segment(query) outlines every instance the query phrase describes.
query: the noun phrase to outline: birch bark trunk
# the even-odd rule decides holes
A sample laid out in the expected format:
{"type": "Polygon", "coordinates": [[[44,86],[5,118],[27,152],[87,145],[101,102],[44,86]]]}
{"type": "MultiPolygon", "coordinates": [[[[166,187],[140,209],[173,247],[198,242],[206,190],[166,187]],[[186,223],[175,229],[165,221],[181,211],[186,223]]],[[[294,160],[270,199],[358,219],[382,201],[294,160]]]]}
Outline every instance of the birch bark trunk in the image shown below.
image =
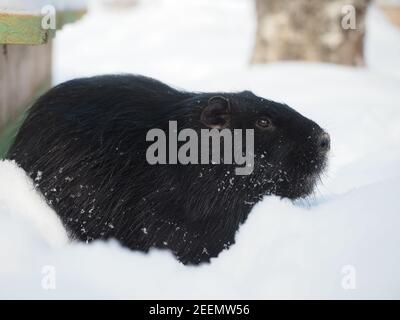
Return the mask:
{"type": "Polygon", "coordinates": [[[363,47],[365,30],[365,20],[367,8],[370,0],[256,0],[257,22],[256,40],[251,63],[263,63],[281,60],[299,60],[327,62],[348,65],[364,65],[363,47]]]}

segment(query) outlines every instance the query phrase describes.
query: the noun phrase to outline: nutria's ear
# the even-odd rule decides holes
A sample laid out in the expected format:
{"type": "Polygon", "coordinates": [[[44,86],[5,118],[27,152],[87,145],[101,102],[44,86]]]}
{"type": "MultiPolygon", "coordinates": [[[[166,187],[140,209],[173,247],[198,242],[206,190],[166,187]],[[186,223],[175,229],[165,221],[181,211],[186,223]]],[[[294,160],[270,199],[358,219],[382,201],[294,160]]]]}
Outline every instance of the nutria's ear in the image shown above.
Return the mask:
{"type": "Polygon", "coordinates": [[[221,129],[227,127],[229,124],[231,116],[231,112],[230,103],[228,99],[222,96],[215,96],[210,98],[206,107],[202,111],[200,121],[205,125],[210,128],[214,128],[221,129]]]}

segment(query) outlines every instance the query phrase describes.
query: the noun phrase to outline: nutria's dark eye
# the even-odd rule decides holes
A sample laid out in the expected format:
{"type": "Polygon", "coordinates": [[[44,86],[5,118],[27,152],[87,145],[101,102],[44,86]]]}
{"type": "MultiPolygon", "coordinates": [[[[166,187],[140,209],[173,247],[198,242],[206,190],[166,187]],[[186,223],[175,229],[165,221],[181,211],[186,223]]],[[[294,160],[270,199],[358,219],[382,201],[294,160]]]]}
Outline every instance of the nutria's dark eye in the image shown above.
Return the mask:
{"type": "Polygon", "coordinates": [[[262,130],[272,129],[272,121],[267,118],[261,118],[256,121],[256,126],[262,130]]]}

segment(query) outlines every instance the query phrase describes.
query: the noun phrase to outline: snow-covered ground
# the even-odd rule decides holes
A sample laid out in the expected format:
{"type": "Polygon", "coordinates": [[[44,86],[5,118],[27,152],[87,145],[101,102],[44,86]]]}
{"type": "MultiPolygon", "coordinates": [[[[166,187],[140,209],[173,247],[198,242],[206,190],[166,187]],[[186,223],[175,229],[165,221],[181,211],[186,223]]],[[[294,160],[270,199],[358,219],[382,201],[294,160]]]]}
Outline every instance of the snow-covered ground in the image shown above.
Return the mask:
{"type": "Polygon", "coordinates": [[[237,243],[209,264],[198,267],[186,267],[176,262],[169,252],[153,250],[148,255],[123,249],[115,242],[86,244],[69,244],[59,221],[36,192],[22,170],[9,162],[0,162],[0,298],[297,298],[400,298],[400,166],[400,30],[391,26],[375,7],[370,10],[367,23],[368,31],[366,49],[368,67],[358,69],[333,65],[286,62],[254,67],[248,67],[255,25],[252,1],[245,0],[143,0],[140,5],[130,10],[106,12],[97,6],[80,22],[66,26],[57,36],[55,43],[55,83],[83,75],[126,72],[146,74],[182,88],[194,90],[235,90],[250,89],[259,95],[287,103],[320,124],[330,133],[332,140],[330,168],[316,195],[307,202],[293,203],[269,197],[257,205],[237,235],[237,243]]]}

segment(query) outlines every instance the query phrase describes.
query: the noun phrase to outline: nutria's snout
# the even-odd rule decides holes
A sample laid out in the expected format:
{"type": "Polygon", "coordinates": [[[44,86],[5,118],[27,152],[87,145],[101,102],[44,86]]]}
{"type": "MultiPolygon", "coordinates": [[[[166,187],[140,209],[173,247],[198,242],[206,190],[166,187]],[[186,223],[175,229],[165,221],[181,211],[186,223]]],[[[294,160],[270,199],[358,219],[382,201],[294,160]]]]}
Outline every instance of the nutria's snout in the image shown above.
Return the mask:
{"type": "Polygon", "coordinates": [[[326,132],[325,131],[321,133],[318,139],[318,143],[319,151],[321,154],[326,154],[330,149],[330,135],[326,132]]]}
{"type": "Polygon", "coordinates": [[[284,130],[280,140],[279,149],[275,149],[272,156],[267,160],[274,164],[271,180],[275,183],[272,189],[272,193],[281,197],[293,200],[307,197],[315,192],[317,184],[321,182],[321,178],[327,167],[331,145],[330,135],[317,124],[313,121],[306,118],[290,110],[284,110],[291,115],[290,121],[281,122],[280,129],[284,130]],[[279,155],[275,159],[274,155],[279,155]]]}
{"type": "Polygon", "coordinates": [[[316,142],[316,147],[314,147],[314,155],[309,158],[304,162],[302,166],[305,172],[305,176],[299,179],[300,186],[298,185],[295,187],[296,191],[289,198],[293,199],[304,198],[308,196],[314,192],[316,187],[318,183],[322,181],[321,176],[326,169],[328,161],[328,156],[331,146],[331,142],[330,135],[326,131],[322,130],[317,135],[316,142]],[[308,160],[310,165],[307,164],[308,160]]]}

